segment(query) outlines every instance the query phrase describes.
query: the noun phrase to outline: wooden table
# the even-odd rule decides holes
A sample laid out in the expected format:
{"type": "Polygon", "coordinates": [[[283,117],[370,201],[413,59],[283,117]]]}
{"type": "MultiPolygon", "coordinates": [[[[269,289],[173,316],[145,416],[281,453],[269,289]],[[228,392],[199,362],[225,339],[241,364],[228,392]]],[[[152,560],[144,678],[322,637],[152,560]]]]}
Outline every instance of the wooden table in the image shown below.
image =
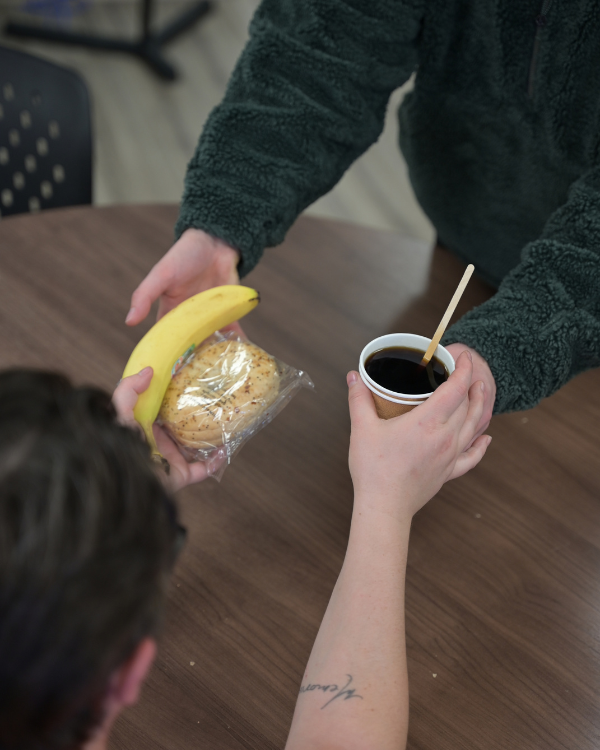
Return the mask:
{"type": "MultiPolygon", "coordinates": [[[[431,335],[464,268],[443,250],[432,253],[421,243],[395,235],[329,221],[301,219],[280,249],[271,250],[247,281],[261,290],[263,302],[243,323],[250,338],[285,361],[310,372],[317,392],[302,391],[276,421],[246,445],[218,485],[212,480],[184,492],[179,501],[190,539],[175,572],[160,655],[138,706],[118,721],[112,747],[134,749],[276,750],[284,745],[302,672],[343,558],[351,515],[352,490],[347,468],[348,425],[345,374],[355,366],[363,344],[378,335],[398,329],[431,335]]],[[[411,692],[411,750],[597,749],[600,744],[600,467],[597,444],[600,419],[600,372],[583,375],[533,411],[495,418],[491,430],[494,440],[483,463],[469,475],[449,485],[415,518],[410,550],[407,591],[408,645],[411,692]]],[[[0,223],[0,338],[3,367],[18,365],[60,369],[75,379],[113,388],[131,350],[147,325],[131,331],[123,323],[131,291],[171,243],[176,209],[172,206],[65,210],[9,219],[0,223]]],[[[470,284],[458,313],[486,299],[490,289],[476,281],[470,284]]]]}

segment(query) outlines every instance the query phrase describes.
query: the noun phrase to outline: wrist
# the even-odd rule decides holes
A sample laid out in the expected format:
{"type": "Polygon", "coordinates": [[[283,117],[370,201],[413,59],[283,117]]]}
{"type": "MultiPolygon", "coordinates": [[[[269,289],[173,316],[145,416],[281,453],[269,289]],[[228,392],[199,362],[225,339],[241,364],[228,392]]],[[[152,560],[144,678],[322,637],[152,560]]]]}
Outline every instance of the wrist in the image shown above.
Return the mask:
{"type": "Polygon", "coordinates": [[[215,237],[211,239],[213,239],[219,252],[228,257],[234,262],[236,267],[239,262],[241,258],[241,254],[236,248],[219,238],[215,237]]]}
{"type": "Polygon", "coordinates": [[[406,567],[410,533],[411,519],[399,520],[377,510],[367,509],[354,509],[348,543],[339,585],[347,585],[349,581],[353,588],[373,593],[389,585],[392,578],[395,585],[402,581],[406,567]]]}
{"type": "Polygon", "coordinates": [[[429,496],[425,497],[423,491],[419,491],[418,487],[411,486],[409,482],[403,482],[402,486],[382,487],[370,487],[369,489],[355,488],[353,519],[363,519],[371,523],[377,518],[390,520],[397,524],[410,527],[414,514],[429,500],[429,496]]]}
{"type": "Polygon", "coordinates": [[[182,233],[180,238],[192,243],[205,245],[207,242],[212,245],[213,249],[235,259],[238,263],[242,255],[238,250],[226,241],[199,228],[189,227],[182,233]]]}
{"type": "Polygon", "coordinates": [[[214,244],[216,259],[215,257],[216,264],[221,270],[221,272],[227,280],[225,283],[239,283],[238,266],[241,260],[241,256],[240,252],[224,241],[218,238],[211,237],[214,244]]]}
{"type": "MultiPolygon", "coordinates": [[[[358,533],[362,536],[371,536],[375,539],[385,536],[409,537],[413,514],[408,510],[392,508],[388,502],[381,502],[381,497],[375,498],[371,495],[367,496],[356,492],[355,496],[351,524],[351,533],[358,533]]],[[[398,498],[395,498],[394,506],[398,505],[398,498]]]]}
{"type": "Polygon", "coordinates": [[[187,228],[179,240],[192,261],[203,266],[205,279],[207,283],[206,287],[239,283],[239,275],[237,269],[241,259],[241,253],[225,241],[208,233],[201,229],[193,228],[187,228]]]}

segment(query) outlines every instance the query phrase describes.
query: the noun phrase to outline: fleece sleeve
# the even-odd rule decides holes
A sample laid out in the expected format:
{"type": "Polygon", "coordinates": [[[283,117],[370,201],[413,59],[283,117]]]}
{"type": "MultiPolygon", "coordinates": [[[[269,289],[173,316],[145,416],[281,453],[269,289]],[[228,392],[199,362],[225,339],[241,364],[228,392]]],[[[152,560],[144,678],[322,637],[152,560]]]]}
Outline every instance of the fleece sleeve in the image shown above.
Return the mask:
{"type": "Polygon", "coordinates": [[[567,202],[551,215],[540,238],[525,247],[520,264],[506,277],[495,296],[463,317],[446,334],[443,344],[462,342],[477,350],[488,362],[497,384],[496,413],[530,408],[557,390],[578,373],[600,365],[600,166],[586,174],[571,186],[567,202]]]}
{"type": "Polygon", "coordinates": [[[382,130],[389,95],[409,78],[416,65],[423,0],[263,0],[250,25],[250,38],[234,70],[223,101],[210,115],[188,168],[176,236],[191,226],[223,239],[240,251],[242,258],[239,270],[243,276],[257,263],[265,247],[279,244],[302,209],[330,190],[354,160],[377,140],[382,130]]]}

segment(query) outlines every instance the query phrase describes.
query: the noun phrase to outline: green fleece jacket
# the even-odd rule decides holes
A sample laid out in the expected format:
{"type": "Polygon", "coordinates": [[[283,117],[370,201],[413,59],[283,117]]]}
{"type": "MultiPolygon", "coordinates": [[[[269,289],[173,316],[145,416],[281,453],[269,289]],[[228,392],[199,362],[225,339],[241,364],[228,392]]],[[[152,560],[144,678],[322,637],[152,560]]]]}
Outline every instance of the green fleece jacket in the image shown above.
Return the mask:
{"type": "Polygon", "coordinates": [[[600,364],[600,1],[588,0],[263,0],[252,22],[250,39],[232,75],[224,100],[209,117],[188,170],[177,234],[189,227],[201,228],[240,249],[242,276],[257,263],[265,247],[278,244],[301,211],[333,187],[353,161],[380,137],[389,95],[416,71],[415,87],[400,107],[400,141],[417,198],[445,244],[499,289],[490,301],[470,312],[448,331],[443,343],[463,342],[480,352],[488,362],[497,383],[496,412],[529,408],[558,389],[576,374],[600,364]]]}

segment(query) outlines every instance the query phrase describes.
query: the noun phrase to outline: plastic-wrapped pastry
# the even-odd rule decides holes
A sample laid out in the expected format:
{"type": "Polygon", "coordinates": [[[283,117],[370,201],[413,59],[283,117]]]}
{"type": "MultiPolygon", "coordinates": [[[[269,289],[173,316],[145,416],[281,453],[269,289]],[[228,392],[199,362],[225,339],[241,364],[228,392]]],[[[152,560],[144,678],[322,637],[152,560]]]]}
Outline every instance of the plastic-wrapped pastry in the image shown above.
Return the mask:
{"type": "Polygon", "coordinates": [[[183,454],[190,460],[209,460],[217,455],[229,457],[250,437],[274,417],[301,386],[314,387],[307,374],[282,363],[254,344],[231,333],[226,335],[216,334],[201,345],[182,365],[173,377],[165,395],[158,419],[178,444],[183,454]]]}

